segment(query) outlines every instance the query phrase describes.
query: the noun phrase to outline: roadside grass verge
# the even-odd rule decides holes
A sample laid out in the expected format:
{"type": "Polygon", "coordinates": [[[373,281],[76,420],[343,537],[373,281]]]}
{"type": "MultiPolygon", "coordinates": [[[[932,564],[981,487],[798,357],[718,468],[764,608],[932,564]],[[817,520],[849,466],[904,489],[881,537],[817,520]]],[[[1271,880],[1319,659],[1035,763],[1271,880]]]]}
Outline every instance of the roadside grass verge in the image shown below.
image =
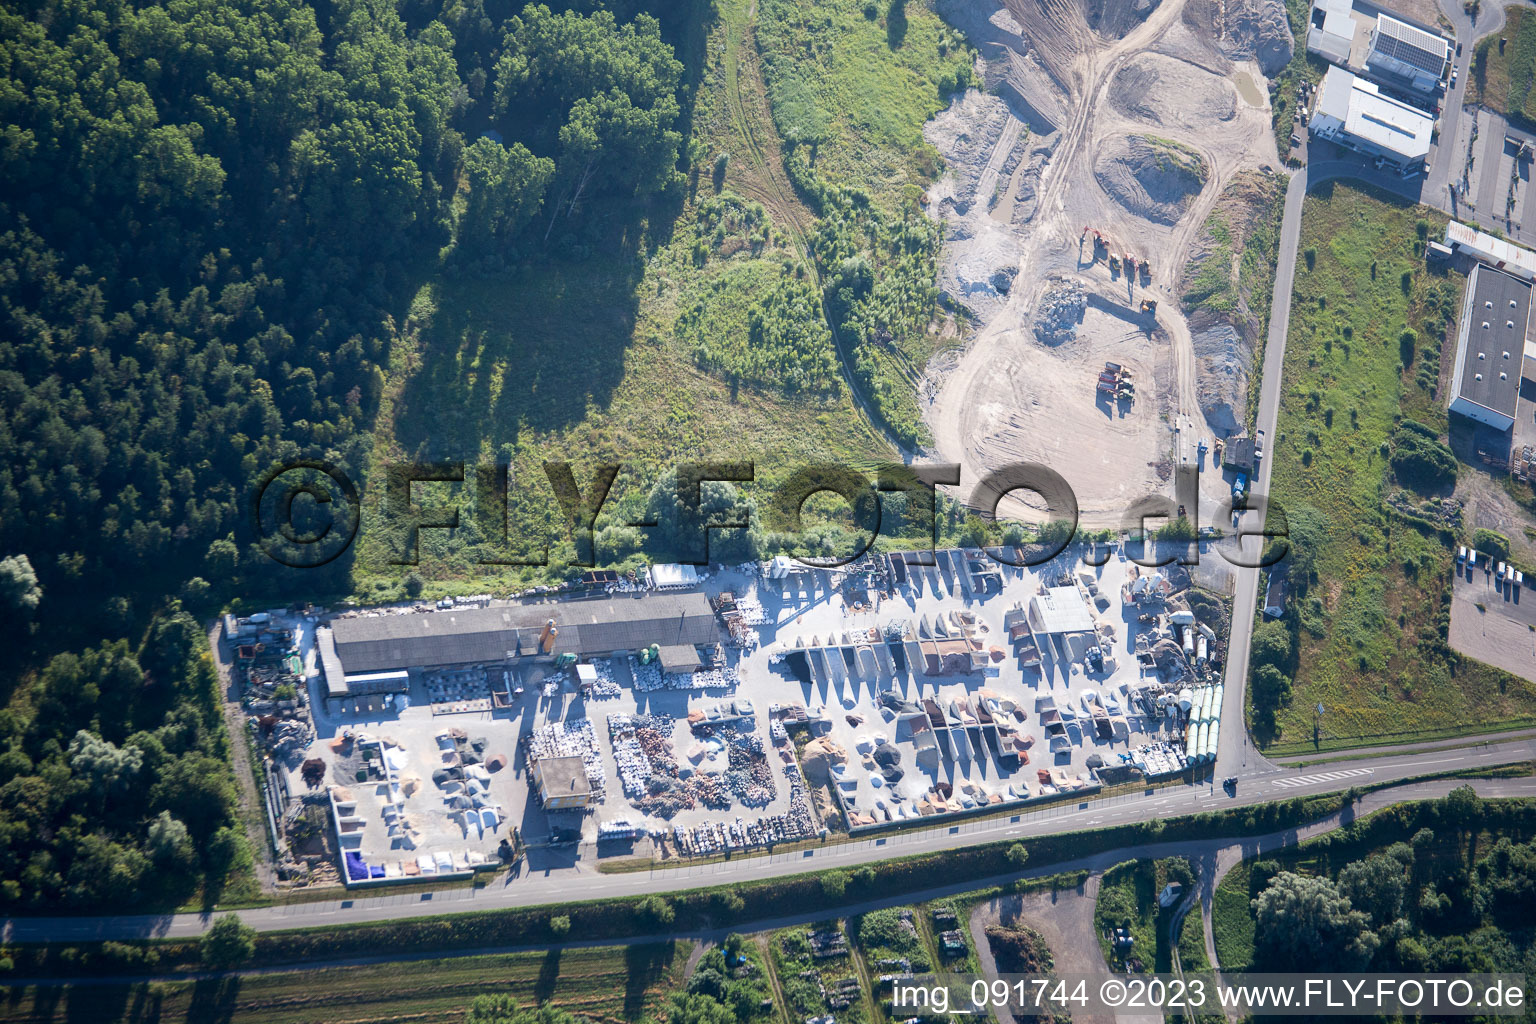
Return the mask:
{"type": "Polygon", "coordinates": [[[1252,860],[1245,860],[1232,868],[1217,887],[1213,900],[1212,923],[1214,947],[1223,971],[1243,971],[1253,960],[1255,924],[1250,905],[1250,881],[1252,860]]]}
{"type": "Polygon", "coordinates": [[[1283,621],[1293,637],[1291,654],[1279,667],[1295,680],[1292,699],[1275,710],[1273,730],[1255,712],[1255,730],[1272,756],[1351,746],[1379,738],[1421,738],[1475,726],[1477,732],[1528,719],[1536,707],[1536,685],[1452,653],[1448,644],[1452,535],[1388,506],[1425,507],[1426,498],[1395,482],[1390,460],[1408,418],[1442,437],[1446,428],[1445,404],[1436,393],[1441,340],[1456,315],[1462,278],[1426,272],[1420,258],[1423,239],[1444,225],[1443,214],[1342,183],[1329,183],[1307,197],[1284,370],[1277,435],[1268,446],[1273,462],[1272,491],[1290,518],[1312,524],[1290,555],[1293,578],[1305,586],[1283,621]]]}

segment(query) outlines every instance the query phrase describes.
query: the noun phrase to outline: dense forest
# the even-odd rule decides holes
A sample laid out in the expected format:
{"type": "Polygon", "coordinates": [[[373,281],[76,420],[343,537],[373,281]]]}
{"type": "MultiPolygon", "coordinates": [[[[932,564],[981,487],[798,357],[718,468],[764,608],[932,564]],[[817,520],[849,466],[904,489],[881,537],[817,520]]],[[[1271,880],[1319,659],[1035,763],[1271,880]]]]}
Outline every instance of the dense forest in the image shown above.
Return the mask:
{"type": "MultiPolygon", "coordinates": [[[[216,681],[197,619],[233,597],[292,592],[299,576],[263,555],[248,519],[253,483],[272,465],[302,457],[338,466],[361,483],[399,321],[422,282],[434,274],[486,274],[517,260],[575,258],[615,220],[682,195],[688,92],[672,40],[704,15],[704,4],[525,6],[521,3],[308,3],[303,0],[41,0],[0,10],[0,317],[0,600],[11,627],[0,661],[0,901],[13,905],[183,901],[205,880],[207,897],[243,855],[216,681]]],[[[344,558],[302,576],[304,594],[345,593],[349,565],[344,558]]]]}
{"type": "Polygon", "coordinates": [[[1528,801],[1481,801],[1470,786],[1462,786],[1441,800],[1400,805],[1315,840],[1280,860],[1260,860],[1248,872],[1249,911],[1253,939],[1251,971],[1528,972],[1536,963],[1530,924],[1536,908],[1536,845],[1532,839],[1533,807],[1528,801]]]}

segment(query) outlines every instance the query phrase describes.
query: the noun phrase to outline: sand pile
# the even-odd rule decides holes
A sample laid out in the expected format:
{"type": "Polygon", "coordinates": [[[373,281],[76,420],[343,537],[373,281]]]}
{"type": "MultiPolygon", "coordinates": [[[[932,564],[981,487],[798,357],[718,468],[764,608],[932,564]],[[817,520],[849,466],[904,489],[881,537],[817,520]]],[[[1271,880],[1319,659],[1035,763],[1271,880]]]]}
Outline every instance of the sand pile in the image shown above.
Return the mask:
{"type": "Polygon", "coordinates": [[[1097,32],[1111,38],[1121,38],[1142,22],[1158,5],[1159,0],[1082,0],[1084,15],[1089,25],[1097,32]]]}
{"type": "Polygon", "coordinates": [[[847,751],[829,737],[819,737],[806,744],[801,753],[801,766],[807,781],[812,787],[825,785],[832,779],[832,765],[847,763],[847,751]]]}
{"type": "Polygon", "coordinates": [[[1108,196],[1132,214],[1157,223],[1170,225],[1176,223],[1201,191],[1208,173],[1204,160],[1196,151],[1180,144],[1147,136],[1134,135],[1112,139],[1099,151],[1094,164],[1095,178],[1108,196]]]}
{"type": "Polygon", "coordinates": [[[1237,112],[1236,90],[1228,81],[1193,65],[1161,54],[1148,52],[1137,56],[1118,71],[1111,81],[1107,99],[1114,108],[1127,116],[1163,127],[1179,128],[1192,132],[1205,132],[1231,120],[1237,112]]]}
{"type": "Polygon", "coordinates": [[[1284,177],[1241,171],[1221,194],[1212,216],[1197,241],[1181,277],[1186,289],[1188,323],[1197,363],[1197,396],[1205,417],[1216,431],[1235,430],[1243,423],[1249,382],[1262,323],[1252,306],[1254,288],[1266,299],[1273,280],[1268,273],[1241,274],[1236,260],[1256,233],[1269,234],[1277,230],[1284,199],[1284,177]],[[1215,271],[1227,282],[1226,289],[1214,288],[1215,271]],[[1212,222],[1220,223],[1219,237],[1212,222]]]}
{"type": "Polygon", "coordinates": [[[1247,393],[1253,355],[1253,347],[1244,341],[1236,329],[1228,323],[1216,322],[1202,330],[1193,330],[1195,318],[1191,318],[1192,342],[1199,365],[1197,376],[1197,395],[1203,415],[1214,431],[1228,433],[1240,430],[1244,422],[1247,393]]]}

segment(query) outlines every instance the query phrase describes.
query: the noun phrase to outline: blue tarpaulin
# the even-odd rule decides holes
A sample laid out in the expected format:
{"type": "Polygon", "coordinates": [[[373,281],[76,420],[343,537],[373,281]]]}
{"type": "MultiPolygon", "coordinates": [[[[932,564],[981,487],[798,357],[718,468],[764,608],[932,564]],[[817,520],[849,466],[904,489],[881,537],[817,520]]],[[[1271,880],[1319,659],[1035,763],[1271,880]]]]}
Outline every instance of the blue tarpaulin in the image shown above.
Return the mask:
{"type": "Polygon", "coordinates": [[[358,880],[370,877],[369,867],[357,851],[346,851],[345,856],[347,875],[350,880],[358,880]]]}

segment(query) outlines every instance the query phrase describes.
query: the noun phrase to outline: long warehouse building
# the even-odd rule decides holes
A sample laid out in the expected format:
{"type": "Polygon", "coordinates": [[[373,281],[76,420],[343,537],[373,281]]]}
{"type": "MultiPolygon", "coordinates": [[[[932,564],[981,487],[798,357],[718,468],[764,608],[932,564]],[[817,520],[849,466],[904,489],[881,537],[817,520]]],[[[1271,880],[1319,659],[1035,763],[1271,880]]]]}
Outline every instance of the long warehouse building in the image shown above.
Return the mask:
{"type": "Polygon", "coordinates": [[[329,698],[358,694],[406,691],[410,670],[476,666],[510,666],[523,659],[554,659],[565,653],[588,658],[637,651],[657,644],[681,664],[674,652],[694,652],[693,665],[698,666],[696,647],[719,642],[717,620],[707,598],[701,593],[647,593],[631,596],[432,612],[339,618],[316,635],[329,698]]]}
{"type": "Polygon", "coordinates": [[[1450,411],[1502,431],[1508,431],[1515,423],[1532,292],[1531,283],[1480,262],[1474,269],[1466,287],[1453,374],[1450,411]]]}

